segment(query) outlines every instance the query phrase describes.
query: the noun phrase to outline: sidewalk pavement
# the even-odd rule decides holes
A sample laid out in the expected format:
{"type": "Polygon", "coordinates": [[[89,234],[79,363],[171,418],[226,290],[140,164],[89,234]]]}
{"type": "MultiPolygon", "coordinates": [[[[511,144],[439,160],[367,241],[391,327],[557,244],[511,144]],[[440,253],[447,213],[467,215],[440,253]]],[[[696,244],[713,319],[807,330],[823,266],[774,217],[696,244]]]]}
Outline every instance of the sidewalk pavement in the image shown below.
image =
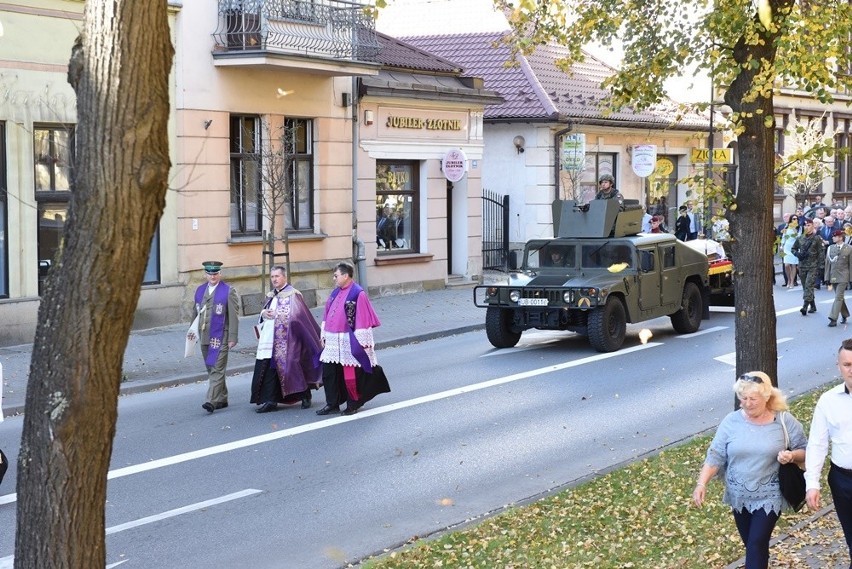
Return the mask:
{"type": "MultiPolygon", "coordinates": [[[[410,294],[370,298],[382,325],[374,331],[378,349],[424,341],[485,328],[485,310],[474,306],[472,289],[464,286],[410,294]]],[[[199,352],[188,358],[183,358],[188,323],[131,332],[124,360],[124,379],[121,386],[122,395],[206,380],[206,372],[199,352]]],[[[849,561],[833,505],[824,508],[773,540],[773,566],[794,568],[847,569],[849,561]]],[[[32,344],[0,348],[0,362],[3,366],[2,410],[6,416],[23,412],[32,344]]],[[[256,343],[252,328],[258,316],[240,317],[240,341],[230,354],[228,369],[230,375],[254,371],[256,343]]],[[[744,565],[744,558],[730,564],[726,569],[735,569],[744,565]]],[[[317,320],[321,319],[323,308],[318,307],[311,310],[317,320]]]]}

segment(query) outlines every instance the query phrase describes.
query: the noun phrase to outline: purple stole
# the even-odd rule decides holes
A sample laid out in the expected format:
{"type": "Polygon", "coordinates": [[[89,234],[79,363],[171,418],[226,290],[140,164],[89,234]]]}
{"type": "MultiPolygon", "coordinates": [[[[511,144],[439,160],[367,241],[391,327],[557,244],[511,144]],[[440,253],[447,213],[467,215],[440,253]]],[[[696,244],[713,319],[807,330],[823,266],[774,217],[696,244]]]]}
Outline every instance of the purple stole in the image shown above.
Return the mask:
{"type": "MultiPolygon", "coordinates": [[[[209,334],[210,340],[207,357],[204,363],[209,366],[214,366],[216,362],[223,343],[223,339],[225,322],[225,317],[227,313],[228,300],[230,287],[221,281],[214,291],[213,295],[213,311],[210,317],[210,330],[209,334]]],[[[197,290],[195,296],[196,310],[200,312],[205,292],[208,286],[207,284],[203,284],[197,290]]]]}
{"type": "MultiPolygon", "coordinates": [[[[372,373],[373,369],[369,357],[364,349],[357,340],[354,333],[355,325],[355,317],[358,295],[364,290],[357,283],[353,283],[348,292],[345,303],[345,307],[347,322],[349,329],[350,346],[352,354],[361,365],[366,373],[372,373]]],[[[327,305],[331,304],[339,293],[341,289],[335,288],[331,293],[327,301],[327,305]]]]}

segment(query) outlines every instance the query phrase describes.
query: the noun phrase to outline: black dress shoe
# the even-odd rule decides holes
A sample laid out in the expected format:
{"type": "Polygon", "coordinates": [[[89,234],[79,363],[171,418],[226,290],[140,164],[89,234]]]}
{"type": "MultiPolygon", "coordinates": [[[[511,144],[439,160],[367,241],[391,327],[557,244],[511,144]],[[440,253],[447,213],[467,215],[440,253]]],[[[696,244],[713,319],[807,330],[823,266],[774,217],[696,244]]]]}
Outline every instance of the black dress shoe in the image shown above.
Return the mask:
{"type": "Polygon", "coordinates": [[[213,413],[215,409],[212,403],[208,402],[206,402],[202,404],[202,408],[206,410],[209,413],[213,413]]]}
{"type": "Polygon", "coordinates": [[[841,323],[844,323],[844,325],[847,321],[847,317],[843,316],[841,318],[841,323]]]}
{"type": "Polygon", "coordinates": [[[305,396],[302,398],[301,407],[303,409],[308,409],[311,407],[312,403],[312,396],[310,392],[311,391],[307,391],[305,396]]]}
{"type": "Polygon", "coordinates": [[[837,324],[836,320],[832,319],[829,318],[830,322],[829,321],[828,327],[836,327],[837,325],[837,324]]]}
{"type": "Polygon", "coordinates": [[[277,403],[271,402],[266,402],[261,405],[256,411],[258,413],[266,413],[271,412],[277,410],[277,403]]]}
{"type": "Polygon", "coordinates": [[[359,408],[350,406],[348,407],[342,411],[342,415],[353,415],[358,412],[359,408]]]}
{"type": "Polygon", "coordinates": [[[340,409],[339,410],[339,406],[326,405],[321,409],[315,412],[318,415],[327,415],[333,413],[338,413],[340,409]]]}

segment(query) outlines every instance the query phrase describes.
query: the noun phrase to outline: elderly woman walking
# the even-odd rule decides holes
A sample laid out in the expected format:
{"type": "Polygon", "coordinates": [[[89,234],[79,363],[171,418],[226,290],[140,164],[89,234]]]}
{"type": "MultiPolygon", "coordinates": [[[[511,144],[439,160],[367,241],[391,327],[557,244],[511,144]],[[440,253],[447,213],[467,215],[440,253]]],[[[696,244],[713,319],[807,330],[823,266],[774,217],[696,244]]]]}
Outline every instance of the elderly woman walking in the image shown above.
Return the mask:
{"type": "Polygon", "coordinates": [[[731,507],[737,528],[746,550],[745,569],[764,569],[768,567],[770,538],[781,512],[791,507],[781,495],[778,479],[779,464],[791,463],[804,464],[806,440],[800,422],[786,411],[787,407],[785,397],[779,389],[772,386],[770,378],[764,372],[751,372],[738,377],[733,388],[742,408],[731,412],[722,420],[710,445],[693,494],[693,502],[700,507],[704,502],[707,484],[718,474],[724,477],[725,487],[723,502],[731,507]],[[785,443],[785,426],[789,436],[789,451],[785,443]]]}

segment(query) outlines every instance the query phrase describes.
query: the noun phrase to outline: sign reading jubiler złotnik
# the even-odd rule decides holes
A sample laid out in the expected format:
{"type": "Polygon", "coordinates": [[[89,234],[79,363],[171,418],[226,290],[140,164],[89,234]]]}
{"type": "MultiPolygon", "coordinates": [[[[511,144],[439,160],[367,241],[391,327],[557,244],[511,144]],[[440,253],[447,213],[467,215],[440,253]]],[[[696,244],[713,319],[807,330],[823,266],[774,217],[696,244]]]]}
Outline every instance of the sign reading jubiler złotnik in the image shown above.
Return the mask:
{"type": "Polygon", "coordinates": [[[466,169],[466,154],[460,149],[451,149],[446,152],[442,162],[442,169],[447,180],[454,183],[460,181],[464,176],[466,169]]]}

